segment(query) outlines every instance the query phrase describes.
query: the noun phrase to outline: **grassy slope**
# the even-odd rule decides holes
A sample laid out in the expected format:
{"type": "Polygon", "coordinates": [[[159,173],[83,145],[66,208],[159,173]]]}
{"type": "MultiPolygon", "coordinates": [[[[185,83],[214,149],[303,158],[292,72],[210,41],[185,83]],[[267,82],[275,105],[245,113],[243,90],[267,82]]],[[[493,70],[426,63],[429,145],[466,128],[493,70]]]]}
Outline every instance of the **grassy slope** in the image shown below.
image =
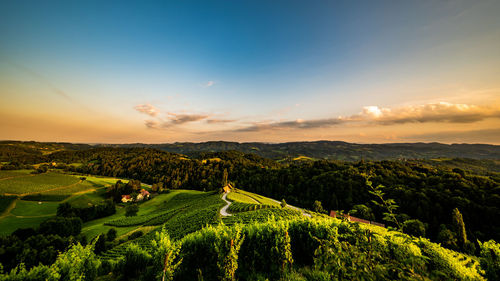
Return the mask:
{"type": "MultiPolygon", "coordinates": [[[[31,170],[17,170],[15,171],[0,171],[0,193],[8,192],[12,192],[19,196],[25,196],[16,200],[15,195],[7,197],[3,196],[0,197],[0,235],[5,235],[10,233],[18,228],[35,227],[47,218],[56,214],[57,206],[62,202],[68,202],[78,207],[87,207],[91,204],[98,204],[104,200],[104,195],[106,187],[115,183],[118,179],[109,177],[91,176],[86,176],[86,181],[80,181],[80,176],[61,173],[54,171],[49,172],[45,174],[30,174],[31,170]],[[15,199],[15,205],[11,205],[15,199]],[[7,210],[10,206],[11,210],[7,210]]],[[[119,213],[124,212],[124,210],[118,209],[119,213]]]]}

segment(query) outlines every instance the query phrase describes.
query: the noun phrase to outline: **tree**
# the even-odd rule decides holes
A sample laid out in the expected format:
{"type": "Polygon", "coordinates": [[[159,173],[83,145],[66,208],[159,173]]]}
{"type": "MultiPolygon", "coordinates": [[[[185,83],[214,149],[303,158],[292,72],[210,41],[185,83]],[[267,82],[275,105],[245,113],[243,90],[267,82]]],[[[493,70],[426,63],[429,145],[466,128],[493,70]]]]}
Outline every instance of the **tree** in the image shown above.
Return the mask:
{"type": "Polygon", "coordinates": [[[313,211],[317,212],[318,213],[325,213],[325,211],[322,205],[321,201],[315,200],[313,204],[313,211]]]}
{"type": "Polygon", "coordinates": [[[411,219],[413,220],[408,220],[404,222],[402,228],[404,233],[418,237],[425,237],[425,230],[426,232],[425,226],[420,220],[416,219],[411,219]]]}
{"type": "Polygon", "coordinates": [[[280,204],[282,208],[285,208],[287,205],[286,201],[284,200],[286,199],[282,199],[281,202],[281,204],[280,204]]]}
{"type": "Polygon", "coordinates": [[[371,221],[375,220],[375,217],[370,207],[367,206],[363,204],[353,205],[353,209],[350,210],[349,213],[351,215],[362,218],[367,220],[371,220],[371,221]]]}
{"type": "Polygon", "coordinates": [[[455,208],[452,212],[452,220],[455,232],[457,236],[459,246],[463,249],[464,246],[467,242],[467,236],[465,226],[462,215],[458,209],[459,208],[455,208]]]}
{"type": "Polygon", "coordinates": [[[222,182],[223,186],[227,186],[228,182],[228,174],[227,169],[224,169],[223,174],[222,182]]]}
{"type": "Polygon", "coordinates": [[[117,232],[115,228],[110,228],[112,229],[109,229],[106,235],[106,239],[109,241],[113,241],[117,236],[117,232]]]}
{"type": "Polygon", "coordinates": [[[134,216],[136,216],[139,210],[139,208],[137,204],[131,204],[126,207],[126,211],[125,216],[129,217],[134,216]]]}

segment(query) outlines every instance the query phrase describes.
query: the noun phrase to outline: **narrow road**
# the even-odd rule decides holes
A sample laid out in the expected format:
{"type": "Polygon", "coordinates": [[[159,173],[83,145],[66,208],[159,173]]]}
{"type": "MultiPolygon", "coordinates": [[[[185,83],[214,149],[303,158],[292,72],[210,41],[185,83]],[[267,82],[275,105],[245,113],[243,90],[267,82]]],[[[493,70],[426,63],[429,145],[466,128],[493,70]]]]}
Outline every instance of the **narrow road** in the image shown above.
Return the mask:
{"type": "Polygon", "coordinates": [[[226,199],[228,193],[224,193],[223,197],[222,195],[222,200],[223,200],[228,204],[226,205],[222,208],[221,207],[220,214],[223,216],[232,216],[231,214],[227,213],[227,210],[228,208],[231,204],[231,202],[227,200],[226,199]]]}
{"type": "MultiPolygon", "coordinates": [[[[288,204],[285,206],[287,207],[294,210],[301,212],[303,216],[310,217],[311,217],[311,214],[307,213],[302,209],[288,204]]],[[[270,198],[268,198],[275,202],[281,204],[281,202],[270,198]]]]}

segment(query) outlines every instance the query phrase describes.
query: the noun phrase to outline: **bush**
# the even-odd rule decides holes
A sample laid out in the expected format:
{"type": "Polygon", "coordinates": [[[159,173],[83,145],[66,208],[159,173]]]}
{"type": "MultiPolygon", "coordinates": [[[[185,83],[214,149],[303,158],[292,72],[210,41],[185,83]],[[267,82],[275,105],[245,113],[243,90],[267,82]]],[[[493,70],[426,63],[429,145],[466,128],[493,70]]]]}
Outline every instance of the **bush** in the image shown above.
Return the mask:
{"type": "Polygon", "coordinates": [[[112,229],[109,229],[106,235],[107,241],[111,241],[115,240],[117,236],[117,232],[115,228],[110,228],[112,229]]]}
{"type": "Polygon", "coordinates": [[[122,271],[125,277],[129,278],[138,276],[140,273],[145,271],[148,265],[152,258],[150,254],[135,243],[130,243],[126,248],[123,263],[122,271]]]}
{"type": "Polygon", "coordinates": [[[263,272],[275,277],[280,275],[284,271],[291,266],[293,262],[290,241],[290,237],[288,234],[288,229],[286,223],[279,221],[271,221],[262,224],[256,223],[246,225],[243,230],[245,241],[243,242],[239,256],[240,266],[238,270],[238,274],[247,275],[252,272],[263,272]]]}
{"type": "Polygon", "coordinates": [[[139,230],[140,231],[136,231],[131,234],[128,236],[128,240],[132,240],[137,238],[143,236],[143,232],[139,230]]]}
{"type": "Polygon", "coordinates": [[[63,217],[57,217],[51,218],[46,220],[40,224],[38,232],[42,234],[55,234],[60,236],[65,237],[72,235],[74,236],[78,235],[81,231],[82,227],[82,221],[80,218],[76,217],[67,218],[63,217]]]}
{"type": "Polygon", "coordinates": [[[403,232],[410,235],[418,237],[425,237],[425,233],[426,231],[425,226],[420,220],[416,219],[411,219],[413,220],[408,220],[404,222],[402,228],[403,228],[403,232]]]}
{"type": "Polygon", "coordinates": [[[151,275],[157,280],[165,280],[172,281],[175,272],[181,263],[183,259],[179,259],[179,255],[180,249],[181,244],[172,241],[169,236],[163,227],[161,232],[155,232],[155,238],[151,241],[153,262],[153,271],[151,275]]]}
{"type": "Polygon", "coordinates": [[[129,217],[133,216],[137,216],[137,214],[139,210],[139,208],[137,204],[131,204],[126,207],[126,211],[125,216],[129,217]]]}
{"type": "Polygon", "coordinates": [[[231,228],[223,225],[215,227],[209,226],[197,232],[186,236],[182,241],[181,253],[182,261],[179,271],[179,276],[180,280],[196,280],[197,276],[197,269],[202,275],[204,280],[234,280],[236,271],[238,267],[238,255],[244,238],[241,234],[241,228],[237,225],[231,228]]]}
{"type": "Polygon", "coordinates": [[[489,280],[500,280],[500,245],[493,240],[491,240],[483,243],[479,243],[480,247],[480,265],[484,272],[484,276],[489,280]]]}

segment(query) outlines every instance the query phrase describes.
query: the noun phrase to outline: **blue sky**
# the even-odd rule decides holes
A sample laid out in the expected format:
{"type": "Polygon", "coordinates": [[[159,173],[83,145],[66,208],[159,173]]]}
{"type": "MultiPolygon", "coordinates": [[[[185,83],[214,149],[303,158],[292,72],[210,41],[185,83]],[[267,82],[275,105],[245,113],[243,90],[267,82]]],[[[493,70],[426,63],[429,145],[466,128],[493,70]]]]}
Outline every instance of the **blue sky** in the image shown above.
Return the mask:
{"type": "MultiPolygon", "coordinates": [[[[378,134],[366,117],[360,121],[311,128],[302,125],[282,126],[286,122],[313,122],[341,117],[345,119],[363,115],[368,105],[404,113],[416,109],[421,115],[426,105],[445,103],[462,114],[491,111],[488,116],[472,123],[457,123],[446,142],[460,141],[466,130],[488,129],[488,135],[481,140],[476,132],[463,141],[492,142],[491,129],[499,129],[496,113],[499,95],[500,3],[496,1],[113,1],[3,1],[0,5],[0,65],[2,98],[9,101],[2,110],[5,128],[19,127],[14,118],[28,124],[44,119],[46,135],[34,130],[35,125],[27,126],[1,138],[46,139],[77,141],[122,142],[138,141],[151,142],[223,139],[242,141],[276,141],[324,139],[338,139],[360,142],[375,142],[417,140],[433,141],[442,121],[435,119],[431,122],[410,121],[405,128],[377,123],[378,134]],[[61,118],[69,118],[86,136],[74,136],[68,125],[60,124],[61,118]],[[149,115],[136,110],[141,104],[156,109],[157,114],[149,115]],[[476,106],[473,112],[462,112],[458,105],[476,106]],[[124,122],[130,126],[130,131],[123,127],[124,122]],[[415,131],[429,134],[416,136],[415,131]],[[105,122],[113,129],[106,129],[105,122]]],[[[393,113],[375,118],[395,118],[393,113]]]]}

